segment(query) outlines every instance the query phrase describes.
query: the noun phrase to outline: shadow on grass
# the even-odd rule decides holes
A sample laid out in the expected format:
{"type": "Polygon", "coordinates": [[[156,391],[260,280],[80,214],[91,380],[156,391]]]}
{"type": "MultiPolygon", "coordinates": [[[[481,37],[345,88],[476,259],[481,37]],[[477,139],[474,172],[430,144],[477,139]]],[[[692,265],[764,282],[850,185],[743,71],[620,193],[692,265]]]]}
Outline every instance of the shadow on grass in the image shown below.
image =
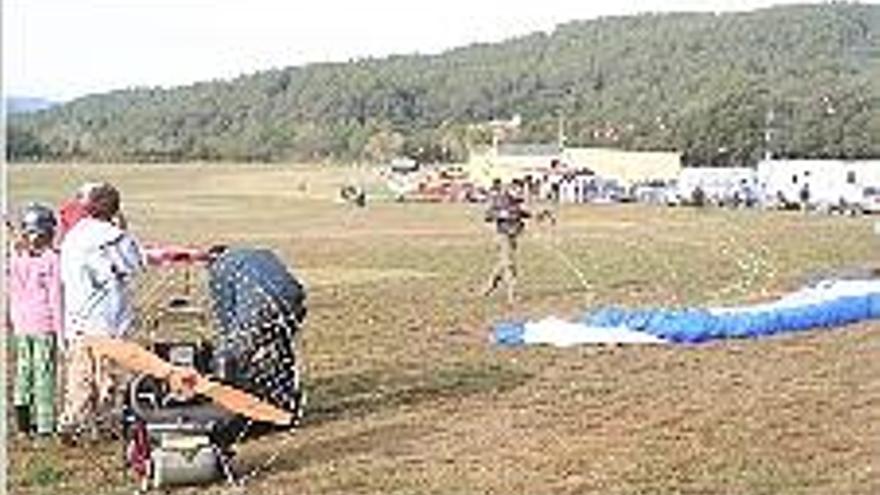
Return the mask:
{"type": "MultiPolygon", "coordinates": [[[[368,453],[383,452],[387,455],[393,455],[397,446],[408,443],[416,443],[431,433],[431,427],[396,423],[366,429],[356,433],[310,443],[285,452],[271,465],[267,472],[259,472],[255,479],[264,478],[269,472],[280,473],[300,470],[307,467],[337,462],[342,459],[368,453]]],[[[333,482],[342,485],[346,485],[346,481],[338,477],[333,482]]],[[[355,487],[346,487],[341,493],[357,491],[355,487]]],[[[244,471],[251,467],[247,466],[244,471]]]]}
{"type": "Polygon", "coordinates": [[[367,372],[337,375],[315,380],[309,386],[309,402],[306,413],[306,426],[351,417],[361,417],[376,412],[430,401],[483,394],[504,393],[525,383],[531,377],[528,373],[508,366],[493,364],[456,364],[444,366],[430,367],[417,372],[396,370],[372,370],[367,372]]]}
{"type": "MultiPolygon", "coordinates": [[[[425,369],[418,372],[402,372],[398,370],[375,370],[363,373],[342,374],[316,380],[311,383],[310,404],[307,408],[305,428],[333,421],[360,418],[383,410],[440,400],[486,394],[498,394],[507,392],[525,383],[532,375],[509,366],[493,364],[456,364],[425,369]]],[[[352,434],[312,443],[284,453],[272,467],[275,472],[301,469],[306,466],[331,462],[345,457],[376,451],[385,451],[392,455],[404,445],[416,443],[433,431],[430,425],[416,425],[404,423],[393,423],[371,428],[352,434]]]]}

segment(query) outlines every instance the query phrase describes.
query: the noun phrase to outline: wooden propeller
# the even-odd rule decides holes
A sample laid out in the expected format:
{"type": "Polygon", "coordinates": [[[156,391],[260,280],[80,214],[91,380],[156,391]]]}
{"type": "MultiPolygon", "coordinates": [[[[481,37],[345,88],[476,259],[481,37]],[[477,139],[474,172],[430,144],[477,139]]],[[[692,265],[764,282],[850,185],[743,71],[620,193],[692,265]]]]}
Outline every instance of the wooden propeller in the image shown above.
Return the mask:
{"type": "Polygon", "coordinates": [[[230,411],[258,421],[274,423],[280,425],[290,425],[294,419],[292,414],[243,391],[210,379],[200,374],[195,369],[172,365],[136,343],[109,337],[87,337],[85,341],[87,346],[96,357],[105,357],[112,360],[121,366],[129,370],[146,374],[167,381],[174,390],[186,393],[194,393],[204,395],[230,411]]]}

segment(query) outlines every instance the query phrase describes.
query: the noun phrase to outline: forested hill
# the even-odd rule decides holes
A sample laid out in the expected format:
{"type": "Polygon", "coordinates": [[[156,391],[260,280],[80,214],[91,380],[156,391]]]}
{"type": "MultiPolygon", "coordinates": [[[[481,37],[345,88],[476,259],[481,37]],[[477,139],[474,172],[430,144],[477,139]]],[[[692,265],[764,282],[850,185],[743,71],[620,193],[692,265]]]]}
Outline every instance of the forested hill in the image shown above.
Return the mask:
{"type": "Polygon", "coordinates": [[[401,152],[427,159],[462,159],[468,144],[488,143],[487,121],[521,115],[523,124],[511,140],[523,142],[555,142],[561,119],[568,145],[611,146],[629,149],[675,149],[684,152],[688,163],[736,164],[753,163],[764,151],[764,130],[771,121],[773,154],[792,157],[880,157],[880,5],[831,4],[780,7],[743,13],[713,14],[656,14],[565,23],[549,33],[537,33],[499,43],[470,45],[435,55],[409,55],[270,70],[227,81],[212,81],[171,89],[133,89],[86,97],[36,114],[10,116],[8,153],[15,159],[124,161],[247,160],[383,160],[401,152]]]}

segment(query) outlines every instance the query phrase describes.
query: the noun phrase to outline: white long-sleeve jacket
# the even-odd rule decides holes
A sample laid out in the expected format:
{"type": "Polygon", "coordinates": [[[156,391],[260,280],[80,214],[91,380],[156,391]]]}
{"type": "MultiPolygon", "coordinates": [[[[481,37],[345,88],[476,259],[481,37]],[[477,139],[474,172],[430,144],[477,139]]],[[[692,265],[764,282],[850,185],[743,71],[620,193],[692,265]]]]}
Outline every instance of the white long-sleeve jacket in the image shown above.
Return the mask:
{"type": "Polygon", "coordinates": [[[86,218],[79,221],[66,235],[61,245],[61,273],[64,301],[65,338],[69,339],[78,335],[87,336],[104,336],[121,337],[130,331],[134,316],[134,310],[129,288],[129,284],[133,276],[144,269],[145,263],[141,248],[138,243],[130,234],[111,223],[90,218],[86,218]]]}

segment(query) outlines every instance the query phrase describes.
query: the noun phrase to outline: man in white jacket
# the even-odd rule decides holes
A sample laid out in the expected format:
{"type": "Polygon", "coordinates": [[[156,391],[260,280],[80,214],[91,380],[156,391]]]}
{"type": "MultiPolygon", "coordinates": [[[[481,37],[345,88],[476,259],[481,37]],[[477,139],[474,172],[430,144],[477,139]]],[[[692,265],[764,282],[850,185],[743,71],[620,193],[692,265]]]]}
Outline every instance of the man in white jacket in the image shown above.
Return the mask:
{"type": "Polygon", "coordinates": [[[67,347],[67,370],[64,408],[61,419],[62,433],[67,441],[84,426],[95,420],[96,412],[112,404],[115,384],[107,360],[98,358],[89,349],[89,337],[124,338],[131,331],[134,313],[129,286],[131,279],[145,267],[142,251],[137,241],[126,231],[120,212],[120,193],[111,184],[102,184],[91,189],[86,207],[88,217],[81,220],[66,234],[61,245],[61,275],[64,299],[64,337],[67,347]]]}

